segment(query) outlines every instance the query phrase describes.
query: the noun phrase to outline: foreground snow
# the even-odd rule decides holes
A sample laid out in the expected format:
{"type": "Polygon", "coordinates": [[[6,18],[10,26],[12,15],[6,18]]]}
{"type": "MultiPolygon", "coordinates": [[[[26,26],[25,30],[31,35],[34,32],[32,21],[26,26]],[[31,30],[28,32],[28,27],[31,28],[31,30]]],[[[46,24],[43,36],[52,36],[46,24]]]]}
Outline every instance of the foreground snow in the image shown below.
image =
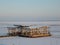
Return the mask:
{"type": "Polygon", "coordinates": [[[12,37],[0,38],[0,45],[60,45],[60,36],[50,36],[52,37],[47,37],[35,38],[31,38],[19,37],[12,37]]]}
{"type": "Polygon", "coordinates": [[[0,22],[0,26],[1,28],[0,28],[0,35],[6,35],[6,34],[3,34],[4,33],[6,32],[7,33],[7,29],[1,27],[7,27],[8,26],[8,27],[11,27],[13,24],[21,24],[24,25],[25,23],[26,25],[30,25],[30,24],[38,24],[38,27],[40,25],[40,26],[45,26],[46,25],[50,26],[50,28],[49,31],[51,32],[52,35],[55,35],[50,37],[41,37],[41,38],[25,38],[25,37],[7,37],[7,38],[0,38],[0,45],[60,45],[60,32],[59,31],[60,31],[60,26],[50,26],[51,25],[53,24],[54,25],[54,24],[57,24],[60,25],[60,21],[57,22],[57,21],[48,21],[48,22],[0,22]],[[52,31],[54,31],[52,32],[52,31]],[[57,32],[56,31],[57,31],[57,32]],[[2,34],[1,34],[2,33],[2,34]]]}

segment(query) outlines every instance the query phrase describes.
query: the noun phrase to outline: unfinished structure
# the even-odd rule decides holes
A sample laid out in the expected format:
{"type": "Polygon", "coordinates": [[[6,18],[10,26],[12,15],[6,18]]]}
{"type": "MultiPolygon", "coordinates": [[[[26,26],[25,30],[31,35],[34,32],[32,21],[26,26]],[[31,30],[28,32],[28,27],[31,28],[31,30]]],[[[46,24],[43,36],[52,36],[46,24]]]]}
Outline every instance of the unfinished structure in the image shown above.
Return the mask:
{"type": "Polygon", "coordinates": [[[9,36],[13,36],[17,35],[18,29],[14,27],[9,27],[8,30],[8,34],[9,36]]]}
{"type": "Polygon", "coordinates": [[[22,30],[20,35],[30,37],[41,37],[46,36],[50,36],[50,32],[48,31],[48,27],[46,26],[42,26],[44,27],[34,28],[30,28],[24,29],[22,30]]]}
{"type": "Polygon", "coordinates": [[[12,28],[8,30],[11,35],[15,35],[18,36],[16,35],[20,36],[31,37],[41,37],[50,36],[51,35],[49,31],[48,30],[48,26],[41,26],[43,27],[33,28],[25,27],[21,28],[23,27],[17,28],[12,28]]]}

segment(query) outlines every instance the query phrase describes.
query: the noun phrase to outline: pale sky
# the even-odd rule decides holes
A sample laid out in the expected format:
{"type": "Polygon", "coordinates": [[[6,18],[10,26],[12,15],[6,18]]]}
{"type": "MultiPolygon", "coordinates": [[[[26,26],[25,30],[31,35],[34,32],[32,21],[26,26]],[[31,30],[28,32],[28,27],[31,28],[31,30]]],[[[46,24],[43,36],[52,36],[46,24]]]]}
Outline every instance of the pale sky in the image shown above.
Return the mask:
{"type": "Polygon", "coordinates": [[[48,20],[60,20],[60,0],[0,0],[0,21],[35,21],[48,20]]]}

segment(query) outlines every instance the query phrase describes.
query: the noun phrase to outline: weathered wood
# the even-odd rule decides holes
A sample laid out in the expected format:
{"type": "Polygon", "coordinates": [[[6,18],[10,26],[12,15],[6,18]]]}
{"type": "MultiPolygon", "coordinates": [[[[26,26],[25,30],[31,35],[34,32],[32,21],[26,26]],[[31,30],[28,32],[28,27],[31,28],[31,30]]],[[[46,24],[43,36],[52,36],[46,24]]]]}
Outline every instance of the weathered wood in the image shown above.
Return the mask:
{"type": "Polygon", "coordinates": [[[15,29],[8,30],[11,35],[17,35],[15,36],[19,35],[31,37],[39,37],[50,36],[51,35],[49,31],[48,32],[48,27],[46,26],[41,26],[43,27],[35,28],[28,28],[30,29],[26,28],[22,28],[20,32],[18,29],[19,28],[13,28],[15,29]]]}

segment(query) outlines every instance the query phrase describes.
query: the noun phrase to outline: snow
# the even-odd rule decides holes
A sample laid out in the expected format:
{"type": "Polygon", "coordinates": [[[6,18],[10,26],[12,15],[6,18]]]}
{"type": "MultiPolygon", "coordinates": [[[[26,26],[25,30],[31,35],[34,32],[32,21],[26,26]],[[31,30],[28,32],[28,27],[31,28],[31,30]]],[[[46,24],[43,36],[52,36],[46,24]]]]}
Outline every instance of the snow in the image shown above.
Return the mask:
{"type": "MultiPolygon", "coordinates": [[[[52,36],[50,37],[45,37],[33,38],[20,37],[10,37],[0,38],[0,45],[60,45],[60,26],[51,26],[50,30],[49,31],[51,32],[52,36]]],[[[27,23],[23,22],[25,23],[20,22],[22,23],[18,22],[19,23],[15,22],[17,23],[13,22],[14,23],[10,22],[8,23],[6,22],[2,23],[4,22],[0,22],[0,27],[5,27],[10,26],[14,24],[27,24],[27,25],[32,23],[33,24],[37,24],[35,23],[42,25],[46,25],[50,24],[48,25],[55,24],[60,24],[60,20],[59,22],[40,22],[36,23],[38,22],[32,22],[34,23],[30,22],[27,23]]],[[[3,35],[4,33],[8,33],[6,32],[8,31],[2,28],[0,28],[0,35],[3,35]]],[[[5,34],[5,35],[6,35],[7,34],[5,34]]]]}
{"type": "Polygon", "coordinates": [[[0,45],[2,44],[3,45],[60,45],[60,35],[59,38],[52,36],[50,37],[43,37],[35,38],[31,38],[19,37],[12,37],[0,38],[0,45]]]}

